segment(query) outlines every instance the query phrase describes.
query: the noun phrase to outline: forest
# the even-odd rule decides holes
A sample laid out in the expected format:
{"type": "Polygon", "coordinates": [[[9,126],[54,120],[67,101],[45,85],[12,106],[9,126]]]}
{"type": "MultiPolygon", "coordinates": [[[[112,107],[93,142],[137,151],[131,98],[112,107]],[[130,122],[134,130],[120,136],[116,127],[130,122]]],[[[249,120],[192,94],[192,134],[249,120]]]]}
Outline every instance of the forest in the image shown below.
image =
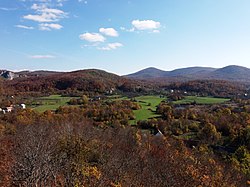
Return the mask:
{"type": "Polygon", "coordinates": [[[178,187],[211,186],[217,187],[250,186],[250,94],[249,85],[226,81],[213,80],[178,82],[170,83],[133,80],[96,70],[71,72],[67,74],[48,75],[44,77],[20,78],[12,80],[0,79],[0,108],[13,107],[12,112],[0,113],[0,186],[97,186],[108,186],[112,187],[135,186],[155,187],[164,186],[178,187]],[[27,106],[24,108],[16,107],[23,103],[27,106]]]}

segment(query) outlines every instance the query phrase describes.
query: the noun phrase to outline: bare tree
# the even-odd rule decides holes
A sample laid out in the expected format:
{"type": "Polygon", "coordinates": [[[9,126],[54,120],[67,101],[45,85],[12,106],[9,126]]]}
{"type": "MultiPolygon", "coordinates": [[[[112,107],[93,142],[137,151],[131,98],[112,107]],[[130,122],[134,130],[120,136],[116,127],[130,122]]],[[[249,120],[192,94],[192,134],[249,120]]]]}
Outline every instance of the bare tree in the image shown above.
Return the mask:
{"type": "Polygon", "coordinates": [[[50,186],[55,179],[56,178],[55,173],[56,173],[55,168],[55,163],[53,157],[54,152],[56,143],[56,139],[54,131],[49,125],[33,125],[29,126],[22,127],[19,131],[15,138],[15,146],[14,150],[15,158],[15,163],[12,170],[13,184],[15,186],[25,186],[29,187],[36,186],[50,186]]]}

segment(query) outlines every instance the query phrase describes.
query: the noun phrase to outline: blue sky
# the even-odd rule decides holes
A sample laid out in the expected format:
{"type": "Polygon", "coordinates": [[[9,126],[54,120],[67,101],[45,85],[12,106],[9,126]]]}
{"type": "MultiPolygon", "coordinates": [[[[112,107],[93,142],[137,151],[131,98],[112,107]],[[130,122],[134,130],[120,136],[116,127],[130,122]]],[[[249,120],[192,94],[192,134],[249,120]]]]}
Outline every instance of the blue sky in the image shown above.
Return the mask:
{"type": "Polygon", "coordinates": [[[223,67],[229,65],[240,65],[250,68],[250,0],[244,0],[128,0],[10,0],[0,0],[0,69],[19,70],[49,70],[68,71],[82,69],[96,68],[123,75],[148,67],[155,67],[165,70],[194,66],[217,67],[223,67]]]}

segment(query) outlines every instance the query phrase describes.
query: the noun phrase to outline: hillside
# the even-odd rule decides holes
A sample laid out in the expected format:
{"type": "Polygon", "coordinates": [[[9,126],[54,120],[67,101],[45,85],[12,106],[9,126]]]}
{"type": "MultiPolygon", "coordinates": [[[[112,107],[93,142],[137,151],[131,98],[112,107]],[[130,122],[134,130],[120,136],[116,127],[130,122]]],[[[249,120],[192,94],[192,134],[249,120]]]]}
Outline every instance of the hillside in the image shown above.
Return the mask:
{"type": "Polygon", "coordinates": [[[128,78],[139,79],[151,79],[170,80],[176,80],[180,81],[193,80],[197,80],[202,79],[206,80],[210,79],[219,80],[238,81],[243,82],[250,82],[250,69],[244,67],[232,65],[227,67],[219,68],[219,69],[207,67],[191,67],[178,69],[171,71],[165,71],[154,68],[148,68],[132,74],[131,74],[124,76],[128,78]]]}
{"type": "Polygon", "coordinates": [[[12,80],[4,79],[3,90],[5,90],[5,94],[9,94],[31,93],[35,92],[40,93],[56,93],[59,91],[68,92],[77,91],[84,92],[105,93],[112,89],[124,91],[134,91],[139,89],[142,90],[147,87],[148,88],[151,84],[143,85],[139,80],[133,80],[110,73],[102,70],[92,69],[86,70],[81,70],[70,72],[48,72],[40,71],[40,75],[36,73],[31,74],[22,72],[22,76],[20,76],[12,80]]]}

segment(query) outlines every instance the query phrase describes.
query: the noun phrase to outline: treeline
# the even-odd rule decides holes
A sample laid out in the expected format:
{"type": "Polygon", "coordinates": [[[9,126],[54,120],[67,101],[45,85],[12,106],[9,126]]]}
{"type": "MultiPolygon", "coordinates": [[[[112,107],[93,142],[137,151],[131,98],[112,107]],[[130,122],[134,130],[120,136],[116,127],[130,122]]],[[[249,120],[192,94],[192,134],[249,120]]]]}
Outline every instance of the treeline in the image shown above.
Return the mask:
{"type": "Polygon", "coordinates": [[[232,98],[243,97],[248,92],[247,87],[247,86],[241,83],[237,83],[233,82],[218,80],[195,80],[197,81],[179,82],[172,83],[166,86],[162,87],[169,90],[174,90],[183,92],[187,92],[187,93],[192,95],[197,94],[200,96],[204,96],[223,97],[228,97],[232,98]]]}

